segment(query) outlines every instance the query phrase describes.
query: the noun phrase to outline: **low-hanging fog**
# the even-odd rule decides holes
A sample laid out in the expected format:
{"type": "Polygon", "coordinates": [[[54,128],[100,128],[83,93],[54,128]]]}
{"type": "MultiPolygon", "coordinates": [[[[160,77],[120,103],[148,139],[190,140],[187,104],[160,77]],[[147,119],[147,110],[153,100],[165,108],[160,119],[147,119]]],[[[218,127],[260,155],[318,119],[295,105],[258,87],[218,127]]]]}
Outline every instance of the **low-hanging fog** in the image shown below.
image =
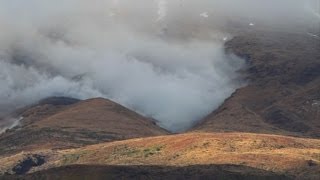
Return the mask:
{"type": "Polygon", "coordinates": [[[106,97],[144,115],[159,120],[159,125],[172,131],[180,131],[188,128],[197,121],[215,109],[238,88],[246,83],[240,78],[238,71],[245,67],[245,61],[224,53],[224,43],[235,35],[228,30],[233,23],[241,24],[245,27],[252,28],[261,26],[282,29],[298,27],[297,31],[305,31],[301,26],[310,26],[320,18],[316,8],[318,0],[53,0],[0,0],[0,115],[4,115],[17,108],[34,103],[44,98],[52,96],[65,96],[83,99],[97,97],[106,97]]]}

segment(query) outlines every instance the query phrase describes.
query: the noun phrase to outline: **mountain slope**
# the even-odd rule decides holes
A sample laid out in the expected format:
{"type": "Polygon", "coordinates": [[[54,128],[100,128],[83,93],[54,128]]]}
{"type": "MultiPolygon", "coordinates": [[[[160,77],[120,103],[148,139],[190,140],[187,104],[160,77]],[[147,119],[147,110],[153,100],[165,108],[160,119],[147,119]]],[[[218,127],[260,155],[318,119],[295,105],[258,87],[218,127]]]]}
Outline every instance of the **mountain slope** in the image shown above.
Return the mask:
{"type": "Polygon", "coordinates": [[[156,125],[150,120],[109,100],[97,98],[62,105],[54,101],[50,100],[44,101],[39,104],[20,111],[20,115],[23,119],[20,126],[8,131],[0,136],[0,154],[17,152],[28,149],[55,148],[64,148],[77,147],[89,144],[93,144],[101,142],[125,139],[168,134],[168,132],[156,125]]]}
{"type": "Polygon", "coordinates": [[[194,172],[199,171],[203,171],[208,168],[209,174],[217,171],[219,165],[221,173],[226,177],[235,173],[242,177],[254,175],[258,177],[276,176],[272,179],[288,178],[307,179],[318,179],[320,171],[320,140],[314,139],[307,139],[272,135],[240,133],[190,133],[184,134],[135,139],[105,143],[87,146],[81,148],[55,151],[50,150],[27,152],[0,159],[0,172],[15,173],[15,167],[25,161],[29,157],[37,155],[43,157],[45,163],[38,166],[30,167],[26,172],[46,175],[47,173],[65,177],[67,170],[72,169],[75,175],[79,174],[82,168],[78,165],[89,168],[91,172],[101,173],[94,176],[103,178],[104,172],[113,172],[108,167],[112,169],[117,167],[125,169],[131,169],[131,171],[122,173],[125,177],[131,175],[137,175],[139,168],[135,169],[138,165],[147,174],[151,172],[153,166],[155,172],[161,173],[161,167],[169,172],[174,168],[181,170],[180,176],[187,175],[183,169],[188,169],[194,172]],[[97,170],[104,167],[106,171],[97,170]]]}
{"type": "Polygon", "coordinates": [[[216,132],[227,132],[234,131],[279,134],[309,137],[320,137],[320,41],[305,34],[251,32],[234,38],[226,44],[227,52],[233,53],[246,59],[249,67],[246,71],[249,82],[247,86],[236,91],[220,108],[209,115],[194,128],[193,131],[216,132]]]}

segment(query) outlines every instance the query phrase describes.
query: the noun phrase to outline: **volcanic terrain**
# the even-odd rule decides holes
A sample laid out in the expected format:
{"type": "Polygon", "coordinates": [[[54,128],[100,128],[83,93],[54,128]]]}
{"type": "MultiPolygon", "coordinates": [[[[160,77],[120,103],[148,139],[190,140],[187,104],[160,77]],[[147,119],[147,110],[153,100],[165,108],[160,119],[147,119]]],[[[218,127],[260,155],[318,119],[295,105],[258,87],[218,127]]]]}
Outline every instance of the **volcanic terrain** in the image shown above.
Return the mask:
{"type": "Polygon", "coordinates": [[[3,179],[145,179],[297,179],[310,179],[319,180],[320,174],[320,41],[308,34],[258,31],[240,34],[226,43],[226,53],[232,53],[247,60],[248,68],[240,72],[248,79],[248,85],[239,89],[216,110],[198,123],[190,130],[176,135],[157,126],[154,120],[147,118],[109,100],[101,98],[83,100],[61,97],[48,98],[34,105],[16,111],[13,115],[22,118],[19,125],[0,135],[0,173],[3,179]]]}

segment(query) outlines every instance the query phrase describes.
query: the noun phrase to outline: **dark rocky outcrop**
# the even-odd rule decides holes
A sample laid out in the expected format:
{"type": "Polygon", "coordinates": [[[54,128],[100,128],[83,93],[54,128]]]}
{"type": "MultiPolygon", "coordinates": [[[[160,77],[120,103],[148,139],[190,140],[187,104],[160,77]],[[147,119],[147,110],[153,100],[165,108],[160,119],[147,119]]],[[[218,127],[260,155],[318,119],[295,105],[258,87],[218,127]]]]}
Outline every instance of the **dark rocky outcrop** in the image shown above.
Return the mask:
{"type": "Polygon", "coordinates": [[[15,174],[19,175],[26,174],[31,168],[43,165],[45,162],[45,161],[44,157],[40,155],[34,154],[35,155],[30,155],[28,156],[20,162],[15,166],[12,168],[12,172],[15,174]]]}

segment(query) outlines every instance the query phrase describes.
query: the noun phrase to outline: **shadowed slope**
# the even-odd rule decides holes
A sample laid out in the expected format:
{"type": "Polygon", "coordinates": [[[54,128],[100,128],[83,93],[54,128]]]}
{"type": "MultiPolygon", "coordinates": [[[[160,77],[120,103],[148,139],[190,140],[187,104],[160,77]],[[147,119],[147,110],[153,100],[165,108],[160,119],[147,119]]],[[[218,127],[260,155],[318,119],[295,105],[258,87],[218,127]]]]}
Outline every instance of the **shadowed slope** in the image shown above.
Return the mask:
{"type": "Polygon", "coordinates": [[[249,66],[246,72],[249,80],[249,85],[238,90],[229,98],[225,102],[220,108],[209,115],[193,129],[194,131],[207,132],[247,132],[289,135],[308,137],[320,137],[320,41],[305,34],[251,32],[234,38],[226,44],[227,51],[235,54],[247,60],[249,66]]]}
{"type": "Polygon", "coordinates": [[[175,180],[179,179],[183,180],[188,179],[200,179],[223,180],[223,179],[234,180],[288,180],[292,178],[270,172],[243,166],[223,165],[197,165],[184,167],[164,166],[101,166],[73,165],[75,166],[70,166],[50,169],[45,171],[31,174],[24,176],[7,176],[2,179],[15,179],[22,178],[26,180],[41,179],[58,179],[63,180],[78,179],[76,180],[83,179],[97,180],[104,179],[112,179],[116,180],[121,179],[158,179],[175,180]]]}

